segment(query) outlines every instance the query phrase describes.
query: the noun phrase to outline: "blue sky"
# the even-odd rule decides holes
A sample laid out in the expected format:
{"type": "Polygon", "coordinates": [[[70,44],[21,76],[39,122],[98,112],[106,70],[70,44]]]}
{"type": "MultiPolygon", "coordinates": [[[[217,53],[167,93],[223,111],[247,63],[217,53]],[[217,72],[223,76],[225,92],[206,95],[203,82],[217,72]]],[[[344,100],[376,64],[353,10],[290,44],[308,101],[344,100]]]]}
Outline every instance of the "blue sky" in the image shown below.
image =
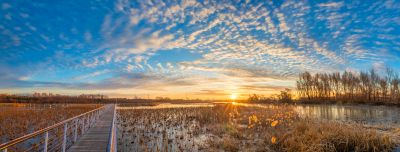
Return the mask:
{"type": "Polygon", "coordinates": [[[207,99],[216,98],[227,98],[231,93],[244,97],[249,93],[270,94],[285,88],[293,88],[297,74],[304,71],[317,72],[326,72],[350,70],[354,71],[372,68],[381,69],[386,66],[399,70],[400,44],[400,1],[393,0],[381,1],[253,1],[174,1],[82,0],[59,1],[47,0],[30,1],[18,0],[0,0],[0,49],[2,54],[0,58],[0,91],[4,93],[32,93],[36,91],[60,93],[65,94],[100,93],[118,97],[127,97],[140,96],[144,97],[167,96],[174,98],[190,97],[207,99]]]}

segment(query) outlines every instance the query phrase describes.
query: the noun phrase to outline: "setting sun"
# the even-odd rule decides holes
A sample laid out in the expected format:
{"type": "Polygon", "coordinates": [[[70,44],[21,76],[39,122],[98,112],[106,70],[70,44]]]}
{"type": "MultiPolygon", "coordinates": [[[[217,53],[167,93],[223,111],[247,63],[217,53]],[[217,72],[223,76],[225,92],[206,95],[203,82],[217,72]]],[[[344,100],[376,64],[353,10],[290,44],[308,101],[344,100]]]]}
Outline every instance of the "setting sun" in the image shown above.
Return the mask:
{"type": "Polygon", "coordinates": [[[237,99],[237,95],[235,94],[231,94],[230,97],[231,100],[236,100],[237,99]]]}

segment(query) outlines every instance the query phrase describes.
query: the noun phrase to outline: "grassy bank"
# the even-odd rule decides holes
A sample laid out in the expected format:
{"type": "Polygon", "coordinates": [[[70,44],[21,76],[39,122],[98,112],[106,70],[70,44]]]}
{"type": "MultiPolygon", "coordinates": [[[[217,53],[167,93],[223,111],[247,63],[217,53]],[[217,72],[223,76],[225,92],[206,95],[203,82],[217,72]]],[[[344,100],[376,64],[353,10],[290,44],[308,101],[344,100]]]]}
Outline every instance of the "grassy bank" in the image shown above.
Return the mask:
{"type": "Polygon", "coordinates": [[[120,132],[119,139],[119,150],[126,151],[150,151],[157,150],[182,151],[195,149],[201,151],[302,151],[391,151],[395,146],[399,144],[393,137],[373,129],[369,129],[360,125],[350,124],[344,124],[332,122],[323,122],[300,118],[290,106],[273,106],[261,108],[237,106],[233,104],[220,104],[211,108],[202,107],[190,108],[178,108],[145,110],[141,109],[129,110],[119,110],[118,124],[120,132]],[[136,150],[131,148],[136,146],[136,150]]]}
{"type": "Polygon", "coordinates": [[[304,120],[300,120],[288,125],[278,125],[273,128],[258,128],[253,131],[245,131],[242,129],[238,129],[236,134],[229,134],[233,131],[226,130],[226,134],[216,143],[210,140],[214,148],[218,149],[221,148],[227,151],[236,151],[240,150],[247,151],[281,151],[296,152],[300,151],[304,152],[327,151],[392,151],[396,144],[390,137],[379,133],[373,130],[369,130],[359,126],[350,126],[337,123],[320,123],[304,120]],[[239,146],[241,141],[245,141],[249,142],[244,148],[239,146]],[[250,142],[255,137],[257,137],[254,143],[250,142]]]}

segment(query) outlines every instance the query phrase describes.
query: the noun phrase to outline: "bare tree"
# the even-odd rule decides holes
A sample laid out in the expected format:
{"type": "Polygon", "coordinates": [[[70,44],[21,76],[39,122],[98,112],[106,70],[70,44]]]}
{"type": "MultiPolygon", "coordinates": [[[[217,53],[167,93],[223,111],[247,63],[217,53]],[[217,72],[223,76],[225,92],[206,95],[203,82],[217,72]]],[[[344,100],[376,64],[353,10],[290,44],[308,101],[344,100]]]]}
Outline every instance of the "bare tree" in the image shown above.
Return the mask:
{"type": "Polygon", "coordinates": [[[290,89],[286,88],[283,92],[282,90],[279,96],[279,101],[284,102],[292,102],[292,94],[290,89]]]}
{"type": "Polygon", "coordinates": [[[396,102],[400,103],[400,94],[399,90],[400,80],[398,73],[394,72],[391,68],[386,68],[386,75],[380,75],[373,69],[366,72],[361,72],[357,73],[346,71],[341,73],[337,72],[331,73],[317,73],[313,75],[308,72],[300,73],[297,83],[297,91],[298,95],[302,100],[317,101],[326,101],[331,100],[335,101],[356,102],[378,102],[383,103],[392,102],[396,102]]]}

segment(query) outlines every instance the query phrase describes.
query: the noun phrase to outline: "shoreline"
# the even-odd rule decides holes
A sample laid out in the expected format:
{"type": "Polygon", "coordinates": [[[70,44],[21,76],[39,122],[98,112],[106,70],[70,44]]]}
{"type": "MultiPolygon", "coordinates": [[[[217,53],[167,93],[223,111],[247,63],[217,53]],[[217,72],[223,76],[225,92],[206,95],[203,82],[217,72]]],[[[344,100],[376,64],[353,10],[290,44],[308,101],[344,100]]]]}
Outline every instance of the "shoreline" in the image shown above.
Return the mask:
{"type": "Polygon", "coordinates": [[[376,103],[358,102],[350,102],[324,101],[325,102],[317,101],[298,101],[288,102],[270,101],[265,101],[267,102],[259,101],[255,102],[247,101],[234,101],[238,103],[258,104],[287,104],[292,105],[290,104],[299,105],[313,105],[311,104],[320,105],[340,105],[359,106],[393,106],[400,107],[400,103],[381,103],[383,102],[376,103]]]}

